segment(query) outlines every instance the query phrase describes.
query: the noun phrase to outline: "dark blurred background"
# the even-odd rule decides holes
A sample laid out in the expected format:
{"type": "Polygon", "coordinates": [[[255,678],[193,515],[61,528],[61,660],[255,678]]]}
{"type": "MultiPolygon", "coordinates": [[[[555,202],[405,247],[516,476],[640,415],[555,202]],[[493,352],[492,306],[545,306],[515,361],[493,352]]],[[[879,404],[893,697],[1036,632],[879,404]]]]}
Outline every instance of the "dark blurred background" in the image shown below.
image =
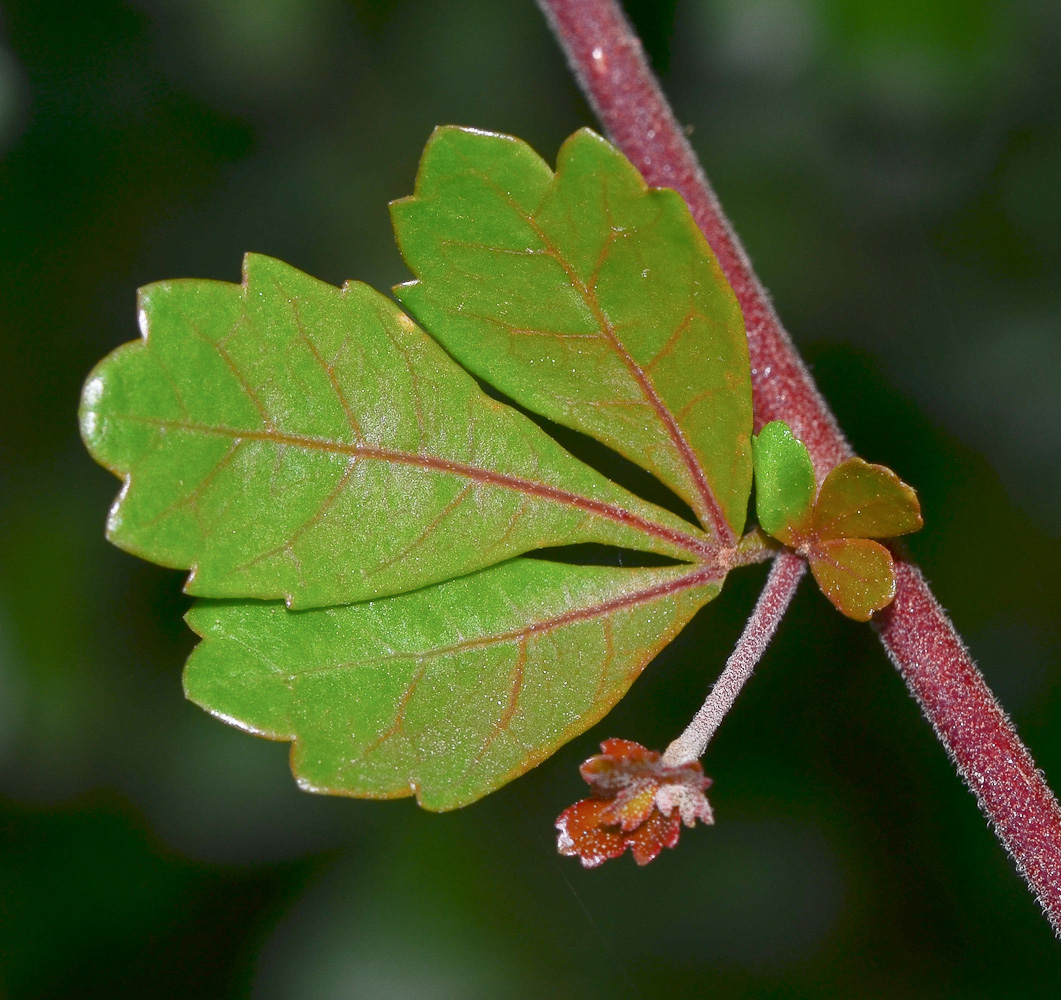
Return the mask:
{"type": "MultiPolygon", "coordinates": [[[[463,812],[432,816],[411,804],[328,800],[298,793],[286,769],[286,748],[238,733],[182,701],[179,670],[192,645],[178,574],[142,563],[103,542],[104,516],[118,485],[80,447],[74,418],[81,381],[98,358],[135,334],[134,288],[159,277],[238,278],[243,251],[267,252],[334,283],[355,276],[385,288],[406,277],[389,229],[386,201],[410,193],[420,149],[434,124],[459,123],[519,134],[552,160],[563,137],[591,119],[532,0],[1,0],[0,5],[0,670],[0,997],[529,998],[785,997],[1020,998],[1061,996],[1061,950],[868,628],[840,619],[808,585],[707,759],[719,825],[686,833],[678,849],[641,871],[627,858],[590,873],[554,853],[552,819],[583,791],[575,765],[611,734],[661,747],[686,724],[732,644],[765,572],[744,570],[647,672],[610,718],[526,777],[463,812]]],[[[928,527],[910,545],[1042,768],[1061,784],[1061,6],[1054,0],[629,0],[651,56],[780,312],[860,454],[890,465],[921,491],[928,527]]]]}

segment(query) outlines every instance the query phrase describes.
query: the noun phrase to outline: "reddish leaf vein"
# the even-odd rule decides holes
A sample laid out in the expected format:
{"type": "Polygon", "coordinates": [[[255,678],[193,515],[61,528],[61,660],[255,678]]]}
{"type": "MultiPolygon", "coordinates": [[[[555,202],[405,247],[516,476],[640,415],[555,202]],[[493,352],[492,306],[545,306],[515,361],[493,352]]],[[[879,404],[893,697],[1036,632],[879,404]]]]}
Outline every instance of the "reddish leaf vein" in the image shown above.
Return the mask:
{"type": "Polygon", "coordinates": [[[272,428],[249,430],[207,425],[183,421],[124,414],[122,418],[166,428],[242,439],[385,462],[445,473],[577,508],[629,526],[657,538],[663,539],[704,559],[711,559],[719,555],[719,546],[710,539],[703,538],[651,521],[620,506],[580,495],[543,483],[439,457],[387,449],[360,443],[349,443],[281,432],[272,428]]]}

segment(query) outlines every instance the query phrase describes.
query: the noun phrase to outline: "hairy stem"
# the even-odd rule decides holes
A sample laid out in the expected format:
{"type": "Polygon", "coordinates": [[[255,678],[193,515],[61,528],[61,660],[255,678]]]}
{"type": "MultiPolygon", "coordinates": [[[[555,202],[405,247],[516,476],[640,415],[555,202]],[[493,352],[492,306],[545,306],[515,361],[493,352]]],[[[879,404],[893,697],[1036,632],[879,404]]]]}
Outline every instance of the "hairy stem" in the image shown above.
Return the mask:
{"type": "MultiPolygon", "coordinates": [[[[538,0],[580,83],[611,138],[637,166],[650,184],[675,188],[683,195],[739,299],[747,327],[757,427],[773,419],[785,419],[807,446],[819,477],[852,452],[780,323],[687,140],[661,92],[636,37],[615,0],[538,0]]],[[[897,598],[876,624],[883,644],[962,776],[1039,901],[1056,932],[1061,937],[1061,808],[917,568],[899,561],[897,598]]]]}
{"type": "Polygon", "coordinates": [[[754,609],[734,650],[700,710],[681,735],[668,746],[662,758],[665,764],[676,766],[696,760],[701,756],[771,641],[806,570],[806,562],[792,551],[782,551],[776,558],[754,609]]]}
{"type": "Polygon", "coordinates": [[[1061,811],[1044,778],[984,680],[917,567],[907,562],[897,562],[897,595],[893,604],[877,615],[874,623],[890,656],[990,822],[1034,892],[1057,933],[1061,935],[1061,811]]]}

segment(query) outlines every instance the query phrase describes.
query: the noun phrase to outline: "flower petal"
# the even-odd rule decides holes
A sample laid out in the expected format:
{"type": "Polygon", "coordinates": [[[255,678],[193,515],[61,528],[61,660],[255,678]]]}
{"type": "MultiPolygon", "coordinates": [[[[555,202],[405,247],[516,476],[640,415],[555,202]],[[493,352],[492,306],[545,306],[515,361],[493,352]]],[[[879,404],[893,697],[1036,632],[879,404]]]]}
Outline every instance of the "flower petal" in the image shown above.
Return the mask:
{"type": "Polygon", "coordinates": [[[704,792],[711,782],[708,778],[701,776],[700,783],[669,783],[661,786],[655,795],[655,805],[666,817],[676,812],[687,827],[694,827],[697,819],[707,825],[713,824],[714,820],[712,811],[704,792]]]}
{"type": "Polygon", "coordinates": [[[626,760],[650,763],[655,762],[661,756],[658,752],[649,750],[642,745],[636,742],[618,738],[608,738],[601,743],[601,748],[605,756],[609,757],[617,761],[626,760]]]}
{"type": "Polygon", "coordinates": [[[675,809],[669,817],[654,809],[648,820],[631,833],[626,835],[626,842],[630,845],[637,865],[645,865],[654,859],[666,847],[674,847],[678,841],[681,827],[680,813],[675,809]]]}
{"type": "Polygon", "coordinates": [[[621,856],[626,848],[626,840],[618,827],[606,828],[600,825],[601,815],[611,804],[605,799],[583,799],[562,812],[556,822],[558,832],[558,852],[566,856],[578,855],[584,867],[589,868],[598,866],[607,860],[621,856]]]}

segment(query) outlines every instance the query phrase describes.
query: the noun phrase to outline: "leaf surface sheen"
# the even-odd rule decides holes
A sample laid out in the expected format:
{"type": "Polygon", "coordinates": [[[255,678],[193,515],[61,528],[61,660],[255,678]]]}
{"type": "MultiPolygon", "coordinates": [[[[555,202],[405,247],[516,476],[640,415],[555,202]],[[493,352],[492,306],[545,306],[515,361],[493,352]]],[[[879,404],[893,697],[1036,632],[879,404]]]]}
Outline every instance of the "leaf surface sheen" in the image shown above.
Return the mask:
{"type": "Polygon", "coordinates": [[[98,367],[86,384],[82,410],[82,433],[95,458],[128,480],[108,522],[112,542],[163,565],[193,569],[186,589],[199,596],[285,598],[293,608],[323,606],[402,592],[480,569],[541,546],[594,542],[650,551],[682,559],[708,541],[688,522],[630,494],[573,457],[523,415],[493,400],[394,304],[363,284],[350,283],[341,291],[267,257],[247,255],[243,286],[207,281],[166,281],[141,290],[142,340],[120,348],[98,367]]]}
{"type": "Polygon", "coordinates": [[[746,339],[739,306],[682,198],[673,190],[648,188],[635,168],[605,140],[584,128],[561,147],[556,174],[527,145],[511,137],[446,126],[435,131],[424,152],[414,196],[392,204],[392,217],[402,253],[418,280],[395,289],[398,298],[461,363],[529,409],[595,437],[654,474],[690,505],[706,530],[721,544],[730,544],[743,528],[751,479],[752,400],[746,339]]]}
{"type": "Polygon", "coordinates": [[[625,569],[568,565],[535,559],[519,559],[409,594],[348,606],[293,613],[281,603],[201,601],[188,615],[189,625],[204,638],[185,667],[186,695],[209,711],[258,734],[294,742],[291,765],[301,785],[308,790],[365,797],[397,797],[415,793],[423,806],[440,811],[468,804],[529,769],[604,715],[623,695],[644,666],[722,586],[708,568],[625,569]]]}

